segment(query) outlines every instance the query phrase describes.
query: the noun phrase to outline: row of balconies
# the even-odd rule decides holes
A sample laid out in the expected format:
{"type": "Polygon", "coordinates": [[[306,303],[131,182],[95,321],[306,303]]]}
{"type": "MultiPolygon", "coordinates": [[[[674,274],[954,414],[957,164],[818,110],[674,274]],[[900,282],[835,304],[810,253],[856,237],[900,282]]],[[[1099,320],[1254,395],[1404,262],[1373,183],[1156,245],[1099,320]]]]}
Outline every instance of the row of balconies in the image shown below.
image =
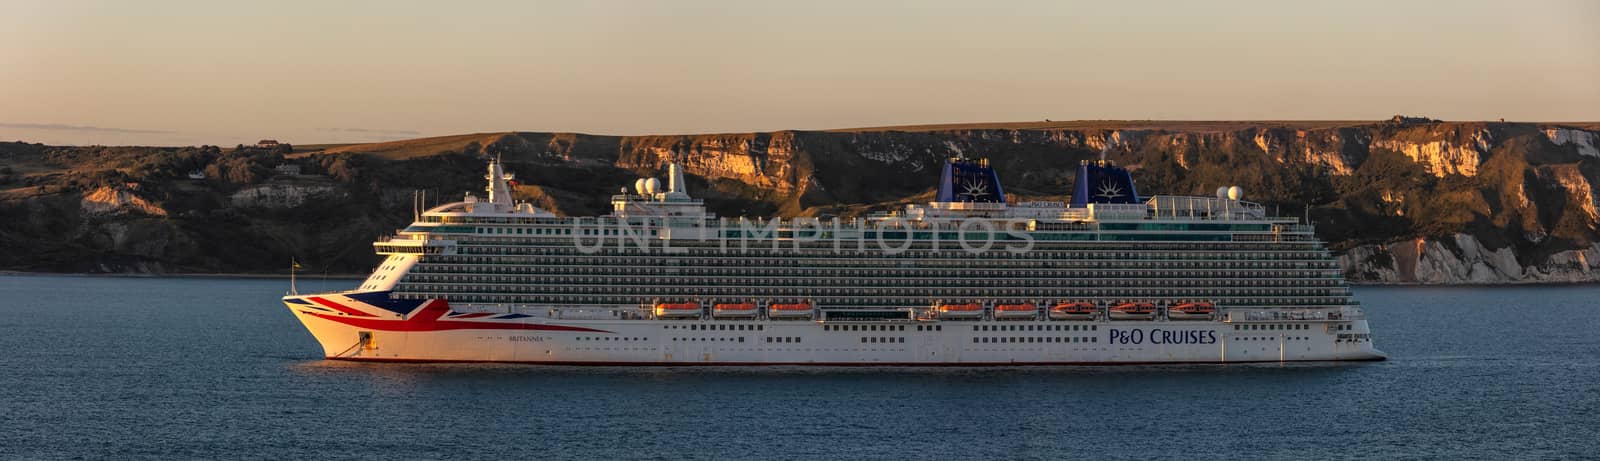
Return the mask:
{"type": "MultiPolygon", "coordinates": [[[[986,300],[996,302],[1036,302],[1054,300],[1087,300],[1101,303],[1140,300],[1169,304],[1179,300],[1199,299],[1194,296],[1152,296],[1120,294],[1037,297],[983,297],[925,296],[862,298],[855,295],[763,295],[759,296],[741,295],[686,294],[610,295],[598,295],[591,293],[569,294],[515,294],[499,292],[467,292],[419,289],[402,287],[394,292],[396,297],[407,299],[443,298],[458,302],[506,302],[609,306],[635,304],[648,304],[665,300],[694,300],[740,302],[756,300],[767,301],[806,301],[823,308],[868,308],[928,306],[936,300],[986,300]]],[[[1335,307],[1354,306],[1360,304],[1349,299],[1324,297],[1320,298],[1209,297],[1205,299],[1218,303],[1220,307],[1279,308],[1335,307]]]]}
{"type": "Polygon", "coordinates": [[[757,285],[695,286],[639,283],[623,285],[579,284],[553,285],[537,285],[521,283],[487,283],[455,284],[421,281],[407,281],[400,286],[429,287],[439,290],[478,290],[495,293],[683,294],[700,293],[720,295],[755,294],[777,296],[802,296],[812,294],[835,295],[879,295],[979,296],[1001,294],[1012,296],[1026,296],[1043,292],[1055,296],[1070,296],[1074,294],[1089,296],[1165,296],[1199,298],[1226,297],[1329,297],[1348,298],[1351,294],[1348,288],[1263,289],[1244,287],[1212,288],[1195,289],[1164,287],[1075,287],[1069,288],[1032,286],[1026,287],[871,287],[870,291],[855,287],[761,286],[757,285]]]}
{"type": "Polygon", "coordinates": [[[470,282],[499,279],[531,282],[557,280],[581,280],[596,283],[612,283],[628,279],[639,279],[674,284],[701,282],[713,285],[736,283],[784,282],[788,284],[811,286],[845,284],[850,285],[879,286],[891,283],[913,282],[922,285],[964,284],[982,286],[1005,285],[1053,285],[1086,286],[1104,285],[1125,286],[1141,285],[1216,286],[1236,285],[1243,286],[1270,286],[1275,283],[1287,286],[1340,286],[1343,279],[1335,276],[1320,276],[1285,277],[1281,272],[1236,274],[1220,277],[1215,274],[1186,274],[1163,277],[1137,276],[1119,276],[1063,274],[1052,274],[1048,277],[1023,274],[1009,276],[989,274],[982,278],[968,278],[956,273],[944,277],[923,272],[913,274],[855,273],[820,275],[769,275],[742,273],[737,275],[679,274],[664,276],[660,274],[614,274],[488,273],[477,271],[441,271],[414,267],[407,279],[470,282]]]}

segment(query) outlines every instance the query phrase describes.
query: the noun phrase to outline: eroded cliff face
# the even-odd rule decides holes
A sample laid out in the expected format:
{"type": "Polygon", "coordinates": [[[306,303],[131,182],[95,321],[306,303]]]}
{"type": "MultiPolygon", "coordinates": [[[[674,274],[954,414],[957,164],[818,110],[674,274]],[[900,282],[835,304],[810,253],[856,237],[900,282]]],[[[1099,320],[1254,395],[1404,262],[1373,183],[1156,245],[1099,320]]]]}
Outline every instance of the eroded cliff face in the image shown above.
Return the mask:
{"type": "Polygon", "coordinates": [[[735,193],[737,200],[770,202],[778,214],[805,215],[860,212],[928,194],[941,161],[954,156],[988,157],[998,166],[1009,191],[1031,197],[1064,197],[1078,161],[1104,157],[1134,168],[1141,193],[1207,194],[1219,185],[1242,185],[1250,198],[1277,208],[1284,215],[1308,214],[1347,264],[1353,280],[1381,283],[1506,283],[1593,280],[1589,267],[1600,227],[1594,192],[1600,135],[1580,128],[1502,123],[1377,123],[1319,127],[1262,125],[1231,129],[1184,130],[1155,127],[1042,129],[962,129],[911,131],[786,132],[720,135],[631,137],[618,139],[614,166],[644,175],[679,161],[691,175],[712,183],[735,183],[747,188],[735,193]]]}
{"type": "Polygon", "coordinates": [[[1420,238],[1383,244],[1360,245],[1338,256],[1347,278],[1354,283],[1387,283],[1444,285],[1459,284],[1548,283],[1593,282],[1600,280],[1600,244],[1557,252],[1530,262],[1524,262],[1516,251],[1509,247],[1494,249],[1485,248],[1473,235],[1457,234],[1442,239],[1420,238]]]}
{"type": "Polygon", "coordinates": [[[1570,128],[1550,127],[1543,130],[1548,139],[1553,143],[1560,146],[1569,146],[1577,151],[1581,155],[1593,157],[1600,157],[1600,135],[1594,132],[1570,128]]]}
{"type": "Polygon", "coordinates": [[[797,170],[803,162],[798,157],[804,153],[796,144],[794,133],[790,132],[687,136],[652,136],[623,138],[616,165],[621,168],[641,170],[663,170],[669,164],[675,162],[683,166],[686,173],[710,180],[727,179],[738,181],[753,187],[786,195],[797,190],[804,181],[797,170]]]}
{"type": "MultiPolygon", "coordinates": [[[[104,173],[87,180],[66,174],[36,175],[0,191],[0,212],[25,218],[0,226],[0,239],[49,248],[44,252],[0,251],[0,269],[98,271],[257,271],[280,267],[290,255],[336,272],[362,272],[378,261],[369,252],[371,239],[393,231],[411,217],[419,190],[435,205],[480,190],[484,158],[501,156],[519,177],[518,197],[559,213],[582,215],[606,213],[608,197],[640,176],[662,176],[668,162],[684,165],[692,192],[723,216],[855,215],[927,199],[937,181],[938,167],[947,157],[987,157],[998,169],[1009,194],[1032,199],[1064,199],[1079,161],[1106,158],[1132,168],[1141,194],[1209,194],[1222,185],[1241,185],[1247,197],[1287,216],[1309,216],[1343,262],[1352,281],[1376,283],[1509,283],[1595,280],[1600,227],[1594,187],[1600,176],[1600,135],[1586,127],[1507,123],[1112,123],[1020,128],[961,127],[618,137],[563,133],[477,134],[348,147],[292,159],[259,160],[198,156],[181,167],[225,173],[228,183],[186,181],[173,172],[154,171],[141,177],[104,173]],[[281,162],[299,163],[308,176],[286,179],[259,173],[281,162]],[[24,185],[41,192],[25,196],[3,190],[24,185]],[[232,240],[263,242],[241,251],[232,240]],[[63,235],[71,236],[66,245],[49,246],[63,235]]],[[[102,152],[26,145],[0,154],[0,162],[32,154],[75,171],[88,171],[102,152]]],[[[107,163],[128,171],[131,159],[107,163]]],[[[135,158],[146,159],[159,153],[141,152],[135,158]]]]}
{"type": "MultiPolygon", "coordinates": [[[[1575,127],[1475,122],[1471,123],[1385,123],[1308,126],[1251,125],[1233,129],[1194,129],[1147,126],[1077,128],[880,130],[606,138],[577,135],[516,134],[520,138],[540,139],[528,145],[555,146],[522,158],[558,159],[567,164],[606,164],[640,175],[658,174],[668,162],[679,162],[704,187],[696,192],[726,199],[712,205],[722,214],[744,214],[754,208],[786,215],[851,214],[885,207],[928,194],[943,159],[956,156],[987,157],[998,167],[1009,192],[1034,198],[1064,198],[1077,162],[1104,157],[1135,169],[1141,193],[1207,194],[1220,185],[1241,185],[1249,196],[1291,216],[1309,214],[1331,246],[1349,263],[1354,280],[1385,283],[1493,283],[1590,280],[1584,253],[1593,251],[1599,226],[1594,194],[1600,134],[1575,127]],[[567,136],[562,144],[543,141],[544,136],[567,136]]],[[[547,187],[539,189],[541,203],[562,203],[553,196],[583,197],[587,191],[547,187]]]]}
{"type": "Polygon", "coordinates": [[[82,195],[80,206],[83,214],[90,216],[100,216],[133,213],[140,213],[153,216],[167,216],[167,211],[138,196],[134,191],[106,186],[102,186],[82,195]]]}
{"type": "Polygon", "coordinates": [[[1492,144],[1492,135],[1486,127],[1464,132],[1464,127],[1456,127],[1443,134],[1442,139],[1417,139],[1413,136],[1374,139],[1368,149],[1385,149],[1402,153],[1407,157],[1423,166],[1426,171],[1440,177],[1451,175],[1473,176],[1477,174],[1479,165],[1487,154],[1492,144]]]}
{"type": "Polygon", "coordinates": [[[230,202],[233,206],[243,208],[294,208],[302,206],[309,200],[340,200],[346,193],[335,184],[314,184],[270,183],[243,188],[230,195],[230,202]]]}

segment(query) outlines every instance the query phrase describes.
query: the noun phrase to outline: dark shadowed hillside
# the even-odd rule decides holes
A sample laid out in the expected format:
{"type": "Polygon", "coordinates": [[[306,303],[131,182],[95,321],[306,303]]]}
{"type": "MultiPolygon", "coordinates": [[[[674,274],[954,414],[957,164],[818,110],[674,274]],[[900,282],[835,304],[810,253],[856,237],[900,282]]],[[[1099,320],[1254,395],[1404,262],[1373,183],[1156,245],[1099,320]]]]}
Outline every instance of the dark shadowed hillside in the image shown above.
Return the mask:
{"type": "Polygon", "coordinates": [[[1593,186],[1600,177],[1600,136],[1592,125],[1464,122],[1233,122],[1081,121],[898,127],[820,131],[627,137],[556,133],[488,133],[331,147],[317,152],[272,152],[233,148],[59,147],[17,143],[0,143],[0,269],[77,272],[284,272],[292,256],[315,272],[360,273],[376,263],[369,243],[410,220],[413,191],[424,190],[432,203],[480,190],[485,158],[500,155],[519,177],[518,198],[569,216],[605,213],[609,195],[641,175],[661,175],[667,162],[680,162],[690,175],[691,191],[721,215],[852,215],[928,198],[943,158],[959,155],[989,157],[1011,193],[1032,198],[1061,198],[1068,192],[1077,162],[1104,156],[1134,169],[1142,193],[1208,194],[1223,185],[1240,185],[1252,199],[1291,217],[1309,213],[1323,237],[1342,253],[1350,276],[1363,281],[1442,283],[1585,281],[1600,278],[1600,233],[1593,186]]]}

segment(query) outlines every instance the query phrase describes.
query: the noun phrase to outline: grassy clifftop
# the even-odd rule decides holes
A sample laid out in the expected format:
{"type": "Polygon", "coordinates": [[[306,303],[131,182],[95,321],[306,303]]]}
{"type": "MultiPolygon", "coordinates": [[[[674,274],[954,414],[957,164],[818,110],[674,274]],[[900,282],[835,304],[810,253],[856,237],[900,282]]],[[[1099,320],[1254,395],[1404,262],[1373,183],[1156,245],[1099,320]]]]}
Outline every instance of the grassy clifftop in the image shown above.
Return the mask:
{"type": "Polygon", "coordinates": [[[1075,121],[946,125],[699,135],[623,136],[525,132],[472,134],[321,148],[311,152],[272,152],[233,148],[65,147],[18,143],[0,145],[0,269],[87,272],[271,272],[283,270],[291,256],[329,273],[365,272],[376,262],[369,243],[409,221],[414,191],[426,191],[433,203],[481,190],[484,159],[499,155],[519,177],[518,197],[565,215],[604,214],[610,194],[641,176],[661,176],[667,162],[684,164],[692,192],[721,215],[851,215],[928,199],[942,159],[958,155],[990,157],[1010,192],[1033,199],[1064,199],[1078,161],[1103,156],[1133,168],[1142,194],[1207,194],[1222,185],[1240,185],[1250,198],[1291,217],[1310,213],[1323,236],[1341,251],[1421,240],[1454,241],[1466,234],[1488,250],[1510,249],[1522,265],[1538,265],[1563,252],[1593,248],[1598,239],[1593,185],[1600,176],[1600,137],[1594,124],[1459,122],[1409,123],[1342,121],[1075,121]]]}

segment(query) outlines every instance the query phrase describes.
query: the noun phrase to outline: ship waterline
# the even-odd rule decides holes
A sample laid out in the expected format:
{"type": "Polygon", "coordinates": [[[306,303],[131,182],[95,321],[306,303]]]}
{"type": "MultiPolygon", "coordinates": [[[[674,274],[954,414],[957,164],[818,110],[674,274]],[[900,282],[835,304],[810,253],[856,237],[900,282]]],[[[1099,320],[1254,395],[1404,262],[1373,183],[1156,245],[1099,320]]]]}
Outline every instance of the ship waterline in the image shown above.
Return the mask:
{"type": "Polygon", "coordinates": [[[396,236],[374,243],[386,260],[356,291],[284,297],[284,302],[320,342],[329,359],[381,361],[462,361],[629,365],[1022,365],[1379,360],[1365,317],[1330,254],[1309,227],[1291,218],[1268,217],[1261,206],[1239,199],[1239,190],[1222,189],[1216,197],[1138,196],[1128,171],[1102,162],[1081,164],[1072,202],[1007,203],[997,175],[984,161],[950,159],[934,202],[858,219],[718,219],[687,194],[680,170],[672,166],[666,187],[650,178],[614,196],[611,216],[566,219],[509,198],[509,175],[491,161],[485,200],[473,196],[425,211],[396,236]]]}

